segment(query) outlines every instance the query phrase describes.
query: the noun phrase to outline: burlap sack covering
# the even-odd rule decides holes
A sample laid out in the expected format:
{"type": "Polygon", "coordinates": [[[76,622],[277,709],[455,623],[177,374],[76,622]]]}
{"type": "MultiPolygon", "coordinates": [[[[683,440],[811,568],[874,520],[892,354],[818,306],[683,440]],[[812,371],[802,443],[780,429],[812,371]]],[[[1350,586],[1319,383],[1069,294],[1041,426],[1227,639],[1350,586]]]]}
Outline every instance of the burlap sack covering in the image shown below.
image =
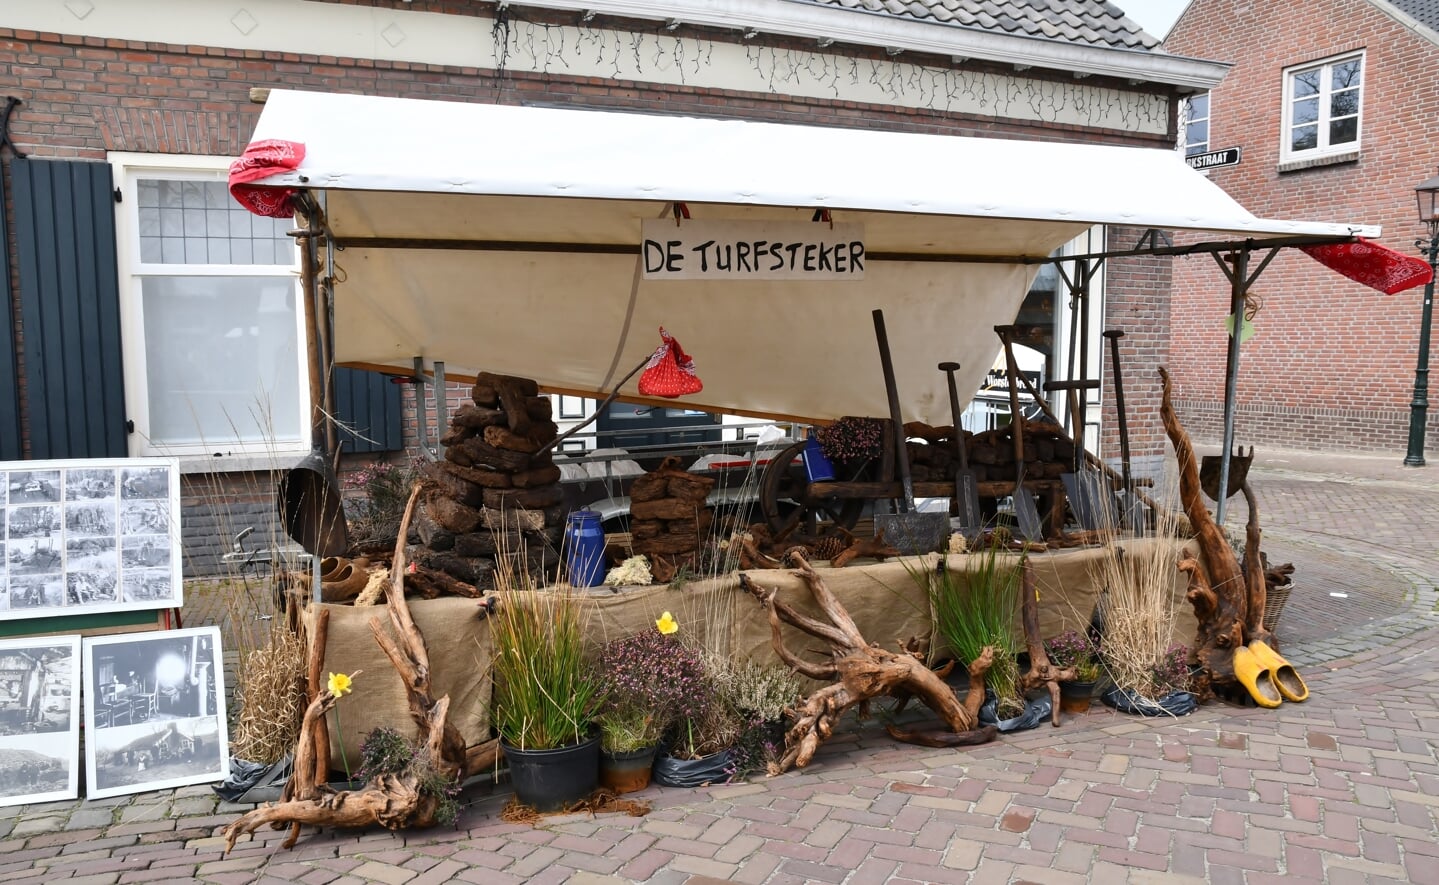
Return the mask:
{"type": "MultiPolygon", "coordinates": [[[[1038,595],[1039,630],[1041,638],[1051,638],[1067,630],[1083,631],[1089,626],[1102,589],[1099,568],[1106,554],[1103,547],[1085,547],[1030,553],[1029,558],[1038,595]]],[[[1187,576],[1175,570],[1172,587],[1175,616],[1170,642],[1192,643],[1198,625],[1192,607],[1184,597],[1188,587],[1187,576]]],[[[981,567],[982,556],[971,554],[947,556],[947,567],[954,570],[957,580],[962,583],[962,576],[981,567]]],[[[1129,556],[1148,556],[1156,544],[1176,544],[1172,539],[1142,538],[1119,541],[1129,556]]],[[[1020,558],[1018,554],[999,554],[1000,562],[1016,568],[1020,558]]],[[[937,636],[932,636],[937,657],[948,656],[949,650],[937,636]]],[[[1017,611],[1014,627],[1017,636],[1022,637],[1022,625],[1017,611]]],[[[1189,554],[1198,550],[1192,540],[1182,545],[1189,554]]],[[[1122,613],[1114,612],[1111,617],[1121,617],[1122,613]]]]}
{"type": "MultiPolygon", "coordinates": [[[[332,771],[345,770],[341,747],[353,775],[361,768],[360,746],[367,734],[376,727],[389,726],[412,740],[419,734],[413,723],[400,677],[377,643],[368,623],[374,617],[394,637],[386,606],[320,605],[330,611],[323,675],[364,670],[354,681],[353,691],[341,699],[328,717],[332,771]],[[344,734],[336,730],[337,717],[344,734]]],[[[448,720],[470,746],[490,738],[491,661],[492,647],[488,622],[477,617],[478,601],[469,598],[443,597],[432,600],[408,600],[411,616],[425,640],[431,667],[431,692],[436,699],[448,694],[450,698],[448,720]]],[[[311,636],[317,606],[311,605],[304,614],[306,635],[311,636]]]]}
{"type": "MultiPolygon", "coordinates": [[[[1088,627],[1102,588],[1097,571],[1105,555],[1104,547],[1088,547],[1031,554],[1030,559],[1039,593],[1040,636],[1048,638],[1070,629],[1082,630],[1088,627]]],[[[1192,642],[1198,624],[1186,599],[1187,576],[1175,570],[1173,581],[1173,595],[1175,612],[1174,641],[1192,642]]],[[[1119,541],[1118,545],[1126,550],[1126,554],[1141,557],[1149,556],[1156,545],[1176,543],[1172,539],[1140,538],[1119,541]]],[[[1191,541],[1184,545],[1191,554],[1197,550],[1191,541]]]]}
{"type": "MultiPolygon", "coordinates": [[[[732,573],[686,583],[680,588],[662,585],[615,588],[603,587],[575,591],[582,610],[582,621],[586,626],[587,645],[595,651],[605,642],[627,637],[652,628],[664,612],[670,612],[687,642],[720,654],[730,654],[732,650],[730,630],[737,602],[743,601],[737,574],[732,573]]],[[[543,592],[566,592],[566,588],[560,587],[543,592]]]]}
{"type": "MultiPolygon", "coordinates": [[[[580,601],[588,646],[595,651],[603,643],[649,629],[666,610],[672,614],[686,640],[712,651],[779,665],[767,613],[754,598],[740,589],[738,573],[691,582],[678,589],[667,585],[575,590],[557,586],[537,593],[574,592],[580,601]]],[[[434,696],[451,695],[450,720],[470,746],[490,738],[492,639],[487,621],[476,618],[477,601],[444,596],[434,600],[410,600],[410,609],[430,653],[434,696]]],[[[416,734],[398,675],[375,641],[367,622],[374,616],[390,631],[386,608],[325,605],[331,611],[324,672],[362,671],[353,690],[339,705],[344,747],[352,772],[359,771],[359,745],[371,729],[386,724],[413,738],[416,734]]],[[[937,656],[946,651],[934,636],[925,581],[940,557],[931,555],[836,569],[816,569],[868,640],[894,651],[912,637],[929,638],[937,656]]],[[[1043,638],[1088,625],[1101,589],[1093,570],[1103,555],[1101,548],[1079,548],[1030,554],[1039,596],[1040,631],[1043,638]]],[[[777,589],[780,598],[809,616],[823,618],[802,580],[783,569],[747,572],[760,587],[777,589]]],[[[1191,644],[1198,624],[1186,599],[1187,577],[1175,570],[1175,623],[1171,641],[1191,644]]],[[[805,660],[822,662],[827,656],[822,642],[785,624],[780,630],[787,648],[805,660]]],[[[980,556],[959,554],[947,557],[946,567],[961,575],[979,566],[980,556]]],[[[333,769],[343,769],[333,713],[329,717],[333,769]]],[[[1121,542],[1134,553],[1167,540],[1139,539],[1121,542]]],[[[520,604],[527,592],[504,594],[520,604]]],[[[313,623],[314,606],[306,614],[306,631],[313,623]]],[[[1197,549],[1191,540],[1184,546],[1191,554],[1197,549]]],[[[1018,555],[1002,555],[1017,564],[1018,555]]]]}
{"type": "MultiPolygon", "coordinates": [[[[848,612],[865,639],[893,652],[913,636],[925,640],[931,632],[928,595],[910,571],[922,576],[932,569],[938,557],[932,554],[840,569],[816,568],[828,588],[848,612]]],[[[752,596],[744,594],[732,627],[736,655],[777,665],[781,663],[773,649],[771,625],[767,613],[752,596]]],[[[803,581],[786,570],[757,570],[746,573],[759,587],[778,590],[777,596],[797,610],[828,624],[803,581]]],[[[823,641],[783,624],[780,631],[786,648],[804,660],[819,662],[828,660],[823,641]]]]}

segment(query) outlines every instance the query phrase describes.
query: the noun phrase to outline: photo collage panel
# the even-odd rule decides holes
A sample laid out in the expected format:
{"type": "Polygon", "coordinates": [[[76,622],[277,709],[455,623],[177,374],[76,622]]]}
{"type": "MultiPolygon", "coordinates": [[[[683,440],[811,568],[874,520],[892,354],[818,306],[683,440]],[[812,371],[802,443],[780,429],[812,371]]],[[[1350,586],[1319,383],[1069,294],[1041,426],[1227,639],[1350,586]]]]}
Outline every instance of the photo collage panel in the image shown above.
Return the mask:
{"type": "Polygon", "coordinates": [[[180,607],[181,601],[178,512],[179,490],[178,462],[173,459],[115,459],[109,460],[0,463],[0,527],[0,619],[35,618],[95,611],[180,607]]]}

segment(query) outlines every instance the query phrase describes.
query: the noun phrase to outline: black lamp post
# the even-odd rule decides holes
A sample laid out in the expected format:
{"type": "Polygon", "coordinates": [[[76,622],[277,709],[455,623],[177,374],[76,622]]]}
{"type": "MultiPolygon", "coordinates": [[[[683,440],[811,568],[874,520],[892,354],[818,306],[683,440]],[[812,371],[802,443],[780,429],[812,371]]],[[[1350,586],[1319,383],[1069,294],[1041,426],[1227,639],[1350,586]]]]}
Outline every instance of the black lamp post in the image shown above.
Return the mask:
{"type": "MultiPolygon", "coordinates": [[[[1432,278],[1425,288],[1419,341],[1418,358],[1411,408],[1408,449],[1403,465],[1418,467],[1425,465],[1424,450],[1426,433],[1428,398],[1428,368],[1432,312],[1435,284],[1432,278]]],[[[1416,241],[1416,245],[1427,258],[1433,272],[1439,269],[1439,174],[1417,185],[1416,192],[1420,220],[1429,226],[1430,238],[1427,244],[1422,240],[1416,241]]]]}

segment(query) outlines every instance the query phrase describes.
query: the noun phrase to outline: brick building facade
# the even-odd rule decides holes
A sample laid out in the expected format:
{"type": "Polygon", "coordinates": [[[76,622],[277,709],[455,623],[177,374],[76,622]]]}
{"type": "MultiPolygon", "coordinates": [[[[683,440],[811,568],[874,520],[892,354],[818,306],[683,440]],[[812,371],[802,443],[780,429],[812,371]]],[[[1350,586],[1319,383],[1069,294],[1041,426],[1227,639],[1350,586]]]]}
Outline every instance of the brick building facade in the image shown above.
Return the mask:
{"type": "MultiPolygon", "coordinates": [[[[15,428],[11,458],[180,453],[186,477],[185,516],[189,572],[209,572],[228,535],[267,518],[271,468],[285,468],[310,447],[303,425],[239,445],[200,437],[166,450],[155,414],[169,408],[154,373],[138,370],[138,363],[214,359],[202,340],[187,355],[160,354],[155,330],[146,337],[140,291],[177,248],[180,269],[196,260],[183,250],[206,231],[147,231],[144,212],[165,210],[166,190],[155,198],[146,169],[178,170],[176,181],[222,181],[225,161],[242,151],[259,112],[251,90],[277,87],[475,102],[629,110],[919,132],[1156,147],[1173,146],[1180,97],[1218,81],[1223,66],[1151,52],[1156,43],[1114,9],[1079,2],[1058,28],[1050,4],[1010,3],[1013,15],[999,20],[965,11],[984,4],[918,3],[901,15],[828,3],[747,3],[723,18],[697,3],[657,3],[655,17],[643,20],[606,14],[607,4],[429,2],[274,0],[239,9],[215,3],[72,4],[11,0],[0,14],[0,97],[18,97],[8,133],[26,162],[5,151],[15,428]],[[120,278],[116,367],[124,377],[123,409],[92,407],[83,377],[43,377],[36,362],[85,349],[77,336],[42,337],[24,303],[47,272],[24,247],[34,215],[19,210],[15,176],[61,160],[108,165],[115,171],[114,242],[120,278]],[[81,435],[36,437],[37,415],[64,393],[92,421],[107,421],[110,444],[84,443],[81,435]],[[762,7],[780,13],[736,20],[762,7]],[[126,427],[115,444],[114,421],[126,427]]],[[[1164,443],[1153,416],[1158,396],[1149,368],[1167,360],[1168,259],[1110,261],[1102,324],[1124,328],[1136,373],[1126,384],[1137,455],[1158,458],[1164,443]]],[[[283,228],[210,234],[209,239],[245,240],[246,256],[284,238],[283,228]]],[[[415,446],[413,388],[403,389],[404,447],[415,446]]],[[[94,255],[64,255],[50,243],[63,286],[66,262],[88,266],[94,255]]],[[[278,400],[285,415],[303,415],[303,375],[295,375],[301,402],[278,400]]],[[[925,162],[925,158],[856,158],[857,162],[925,162]]],[[[1111,242],[1134,241],[1138,231],[1110,231],[1111,242]]],[[[294,269],[278,260],[269,270],[281,275],[294,269]]]]}
{"type": "MultiPolygon", "coordinates": [[[[1262,217],[1348,219],[1382,226],[1384,245],[1414,255],[1415,238],[1426,233],[1417,220],[1413,187],[1433,175],[1439,158],[1432,125],[1439,111],[1439,15],[1434,4],[1401,0],[1302,0],[1281,4],[1226,0],[1194,0],[1166,38],[1166,50],[1233,62],[1233,69],[1209,96],[1207,143],[1211,149],[1242,148],[1242,162],[1207,174],[1244,206],[1262,217]],[[1357,113],[1350,113],[1349,96],[1357,91],[1357,113]],[[1318,132],[1304,119],[1317,112],[1318,132]],[[1349,86],[1357,62],[1358,90],[1349,86]]],[[[1402,456],[1407,438],[1420,320],[1422,288],[1388,297],[1338,276],[1294,249],[1279,256],[1255,284],[1255,335],[1242,347],[1236,437],[1241,444],[1321,450],[1362,450],[1402,456]]],[[[1200,440],[1216,444],[1221,434],[1228,284],[1209,258],[1176,261],[1170,359],[1181,416],[1200,440]]],[[[1431,411],[1427,434],[1432,445],[1439,422],[1431,411]]]]}

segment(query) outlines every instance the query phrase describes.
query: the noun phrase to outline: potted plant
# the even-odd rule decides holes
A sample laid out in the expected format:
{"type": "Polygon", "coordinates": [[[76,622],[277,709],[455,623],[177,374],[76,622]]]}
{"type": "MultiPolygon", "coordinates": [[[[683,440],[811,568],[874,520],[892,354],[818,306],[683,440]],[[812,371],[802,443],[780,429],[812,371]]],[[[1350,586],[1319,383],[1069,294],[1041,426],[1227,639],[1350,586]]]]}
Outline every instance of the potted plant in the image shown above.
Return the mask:
{"type": "Polygon", "coordinates": [[[1097,650],[1087,634],[1076,630],[1067,630],[1045,641],[1045,650],[1052,664],[1059,669],[1074,669],[1076,679],[1060,683],[1061,708],[1064,712],[1079,713],[1087,711],[1101,674],[1097,650]]]}
{"type": "Polygon", "coordinates": [[[584,655],[583,631],[577,599],[568,592],[516,591],[515,583],[529,583],[517,572],[499,581],[510,589],[489,620],[495,647],[493,720],[519,801],[540,811],[556,811],[592,793],[598,782],[599,740],[592,727],[600,695],[596,674],[584,655]]]}
{"type": "Polygon", "coordinates": [[[600,781],[619,794],[647,787],[658,744],[685,701],[685,691],[703,678],[700,658],[676,639],[677,622],[667,613],[651,629],[604,644],[598,657],[597,672],[603,699],[596,718],[601,740],[600,781]]]}
{"type": "Polygon", "coordinates": [[[728,782],[740,781],[755,771],[766,771],[784,754],[786,729],[790,723],[789,712],[801,702],[803,693],[797,675],[786,667],[706,653],[705,662],[709,677],[724,702],[738,714],[740,728],[734,742],[727,774],[728,782]]]}
{"type": "MultiPolygon", "coordinates": [[[[1176,680],[1188,685],[1188,651],[1178,652],[1172,643],[1177,603],[1174,589],[1180,543],[1164,543],[1125,546],[1112,538],[1105,543],[1091,569],[1091,576],[1101,588],[1102,634],[1099,652],[1106,675],[1114,684],[1100,696],[1106,704],[1121,711],[1141,715],[1185,715],[1198,707],[1196,697],[1186,690],[1175,690],[1176,680]],[[1172,667],[1177,656],[1183,677],[1165,671],[1172,667]]],[[[1155,511],[1154,536],[1165,542],[1186,538],[1187,522],[1164,507],[1155,511]]]]}
{"type": "MultiPolygon", "coordinates": [[[[705,664],[705,653],[678,641],[674,645],[674,687],[680,697],[654,767],[654,780],[668,786],[692,787],[728,780],[732,763],[733,747],[740,734],[742,725],[739,713],[723,695],[713,672],[705,664]]],[[[678,625],[667,612],[657,625],[661,632],[670,635],[678,633],[678,625]]]]}

